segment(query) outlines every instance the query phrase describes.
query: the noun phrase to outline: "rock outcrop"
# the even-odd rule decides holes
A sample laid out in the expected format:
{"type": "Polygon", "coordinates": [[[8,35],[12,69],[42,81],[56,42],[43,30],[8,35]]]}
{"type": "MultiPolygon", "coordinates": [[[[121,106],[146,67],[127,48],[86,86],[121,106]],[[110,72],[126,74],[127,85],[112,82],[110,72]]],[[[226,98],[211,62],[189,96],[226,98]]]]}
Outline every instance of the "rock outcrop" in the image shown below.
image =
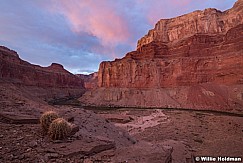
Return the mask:
{"type": "Polygon", "coordinates": [[[172,19],[160,20],[152,30],[138,42],[138,46],[137,50],[126,54],[124,58],[109,62],[101,62],[98,74],[98,86],[101,88],[86,93],[81,100],[91,105],[98,105],[153,107],[171,107],[182,108],[227,110],[239,108],[243,106],[243,101],[242,97],[243,91],[243,71],[243,24],[242,20],[243,16],[243,1],[239,0],[232,9],[222,12],[215,9],[207,9],[203,11],[198,11],[172,19]]]}
{"type": "Polygon", "coordinates": [[[98,84],[98,74],[99,73],[96,72],[92,73],[88,75],[80,74],[76,74],[76,76],[80,77],[84,82],[84,87],[87,89],[94,89],[98,87],[97,82],[98,84]]]}
{"type": "Polygon", "coordinates": [[[243,84],[243,72],[241,71],[243,67],[243,48],[242,50],[243,42],[243,25],[239,25],[231,29],[224,35],[219,35],[213,36],[197,34],[175,44],[166,44],[154,41],[133,52],[128,53],[124,58],[111,62],[101,62],[98,77],[99,80],[98,85],[101,87],[114,87],[137,88],[163,88],[181,86],[188,86],[201,83],[210,82],[214,82],[220,84],[243,84]]]}
{"type": "Polygon", "coordinates": [[[181,39],[192,36],[199,33],[202,34],[213,35],[224,34],[231,28],[243,23],[243,19],[242,0],[239,0],[232,9],[222,12],[216,9],[211,8],[200,11],[195,11],[191,13],[174,18],[170,19],[162,19],[156,23],[155,28],[149,31],[148,34],[143,37],[139,40],[137,45],[137,49],[141,48],[142,46],[154,41],[159,41],[167,43],[170,42],[175,42],[181,39]]]}
{"type": "Polygon", "coordinates": [[[40,97],[49,98],[59,98],[67,96],[72,96],[81,95],[84,91],[84,84],[83,80],[72,74],[64,69],[62,65],[56,63],[52,63],[49,67],[43,67],[31,64],[27,62],[20,59],[18,54],[14,51],[0,45],[0,81],[14,84],[20,87],[24,87],[29,90],[35,95],[40,97]]]}

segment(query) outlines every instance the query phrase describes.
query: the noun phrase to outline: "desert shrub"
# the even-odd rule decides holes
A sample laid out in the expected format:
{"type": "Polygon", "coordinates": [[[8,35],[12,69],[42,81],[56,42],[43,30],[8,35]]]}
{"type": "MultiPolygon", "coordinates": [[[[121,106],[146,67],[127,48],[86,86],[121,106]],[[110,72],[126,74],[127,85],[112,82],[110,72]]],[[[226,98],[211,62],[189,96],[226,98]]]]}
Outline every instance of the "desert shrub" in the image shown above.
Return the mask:
{"type": "Polygon", "coordinates": [[[48,132],[49,137],[53,140],[60,140],[65,139],[70,135],[71,131],[71,124],[64,119],[62,118],[58,118],[54,120],[50,125],[48,132]]]}
{"type": "Polygon", "coordinates": [[[49,127],[53,120],[57,119],[58,118],[58,114],[56,112],[52,111],[48,111],[44,113],[43,113],[41,117],[40,118],[40,122],[43,132],[46,133],[48,132],[49,127]]]}

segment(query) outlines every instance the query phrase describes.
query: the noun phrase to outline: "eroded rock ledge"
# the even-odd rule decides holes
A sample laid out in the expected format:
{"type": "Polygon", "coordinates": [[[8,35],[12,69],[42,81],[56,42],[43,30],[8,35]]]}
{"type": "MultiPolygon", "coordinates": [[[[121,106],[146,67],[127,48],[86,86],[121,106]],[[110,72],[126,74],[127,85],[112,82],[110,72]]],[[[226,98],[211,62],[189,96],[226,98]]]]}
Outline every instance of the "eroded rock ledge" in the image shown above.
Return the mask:
{"type": "Polygon", "coordinates": [[[224,34],[231,28],[243,23],[243,19],[242,14],[243,13],[242,6],[243,5],[242,0],[239,0],[234,6],[233,8],[226,11],[222,12],[216,9],[210,8],[202,11],[198,10],[191,13],[174,18],[170,19],[162,19],[157,22],[154,29],[150,30],[147,35],[146,35],[139,40],[137,45],[137,49],[141,48],[142,46],[147,44],[153,41],[172,42],[188,37],[198,33],[203,34],[211,35],[220,34],[224,34]]]}

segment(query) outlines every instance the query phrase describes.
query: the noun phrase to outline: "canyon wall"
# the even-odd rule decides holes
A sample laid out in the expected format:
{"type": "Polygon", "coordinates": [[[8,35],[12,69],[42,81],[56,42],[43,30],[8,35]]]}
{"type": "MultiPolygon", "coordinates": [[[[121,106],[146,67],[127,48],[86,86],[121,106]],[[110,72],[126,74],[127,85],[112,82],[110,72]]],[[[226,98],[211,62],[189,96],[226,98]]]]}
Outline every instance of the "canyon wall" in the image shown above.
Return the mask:
{"type": "Polygon", "coordinates": [[[226,11],[222,12],[216,9],[209,8],[202,11],[195,11],[191,13],[174,18],[170,19],[162,19],[156,23],[155,28],[149,31],[148,34],[143,37],[138,41],[137,48],[138,49],[147,44],[153,41],[170,42],[175,42],[186,37],[189,37],[197,33],[211,35],[224,34],[230,29],[238,25],[243,23],[243,15],[242,4],[243,4],[242,0],[238,0],[240,1],[236,2],[233,8],[226,11]]]}
{"type": "Polygon", "coordinates": [[[83,80],[84,82],[84,87],[87,89],[94,89],[98,87],[97,82],[98,84],[98,74],[99,73],[95,72],[88,75],[82,74],[76,74],[76,76],[77,76],[83,80]]]}
{"type": "Polygon", "coordinates": [[[161,20],[156,24],[155,29],[151,30],[148,34],[138,41],[137,51],[127,53],[125,57],[109,62],[101,62],[98,73],[98,84],[99,88],[86,93],[80,100],[88,105],[148,107],[173,107],[180,108],[230,110],[235,109],[242,111],[243,103],[243,70],[243,24],[242,20],[243,16],[243,0],[238,0],[232,9],[222,12],[215,9],[207,9],[203,11],[197,11],[176,18],[161,20]]]}
{"type": "Polygon", "coordinates": [[[243,25],[239,25],[229,30],[225,35],[212,36],[197,34],[172,45],[154,41],[144,46],[138,50],[127,54],[124,58],[111,62],[102,62],[98,73],[99,87],[114,87],[137,88],[163,88],[181,86],[188,86],[199,83],[212,82],[220,84],[243,84],[243,74],[242,70],[243,66],[243,34],[242,36],[243,29],[243,25]]]}
{"type": "Polygon", "coordinates": [[[43,67],[31,64],[27,62],[20,59],[18,54],[14,51],[0,45],[0,81],[2,82],[14,84],[20,87],[24,87],[26,91],[27,89],[34,95],[45,98],[60,98],[68,96],[77,96],[81,95],[84,91],[84,84],[83,80],[72,74],[64,69],[62,65],[55,63],[52,64],[48,67],[43,67]]]}

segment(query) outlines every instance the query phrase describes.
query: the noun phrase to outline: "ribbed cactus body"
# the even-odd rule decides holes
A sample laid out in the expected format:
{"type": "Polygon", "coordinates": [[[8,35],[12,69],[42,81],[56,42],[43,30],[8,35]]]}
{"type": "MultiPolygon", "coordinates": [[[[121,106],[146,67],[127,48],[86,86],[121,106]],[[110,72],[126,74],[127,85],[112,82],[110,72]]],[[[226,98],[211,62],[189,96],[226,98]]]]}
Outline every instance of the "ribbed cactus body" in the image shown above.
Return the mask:
{"type": "Polygon", "coordinates": [[[50,125],[48,132],[49,137],[53,140],[60,140],[65,139],[70,135],[71,131],[71,124],[64,119],[62,118],[58,118],[54,120],[50,125]]]}
{"type": "Polygon", "coordinates": [[[45,134],[46,132],[47,134],[50,125],[52,122],[53,121],[58,118],[58,114],[56,112],[52,111],[48,111],[44,113],[43,113],[41,117],[40,118],[40,123],[42,128],[45,134]]]}

